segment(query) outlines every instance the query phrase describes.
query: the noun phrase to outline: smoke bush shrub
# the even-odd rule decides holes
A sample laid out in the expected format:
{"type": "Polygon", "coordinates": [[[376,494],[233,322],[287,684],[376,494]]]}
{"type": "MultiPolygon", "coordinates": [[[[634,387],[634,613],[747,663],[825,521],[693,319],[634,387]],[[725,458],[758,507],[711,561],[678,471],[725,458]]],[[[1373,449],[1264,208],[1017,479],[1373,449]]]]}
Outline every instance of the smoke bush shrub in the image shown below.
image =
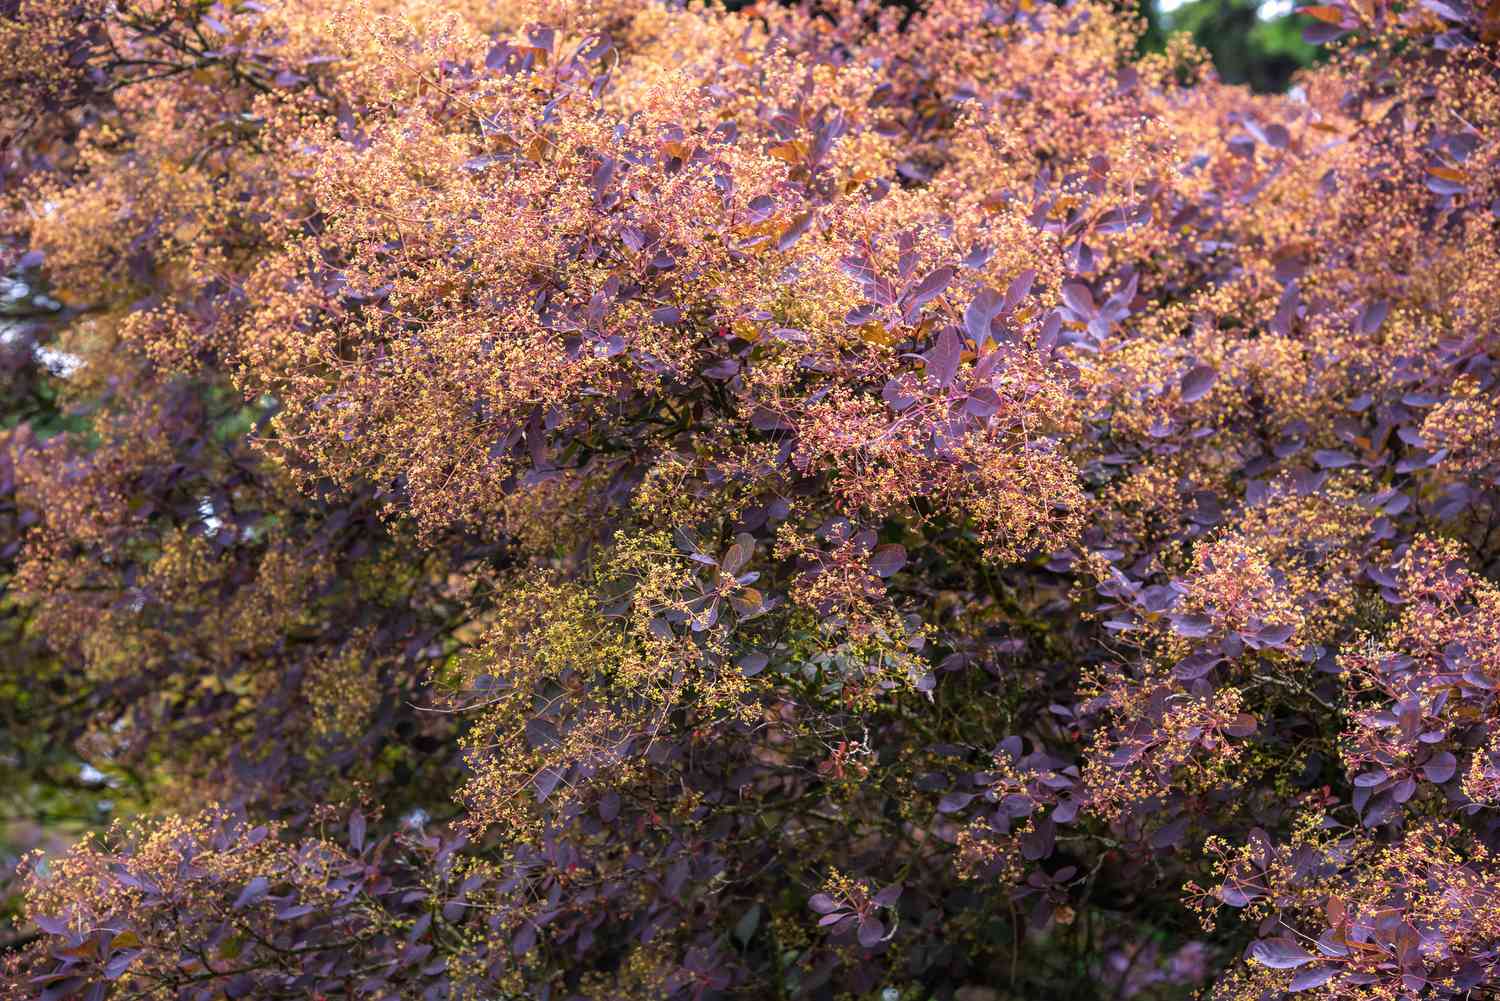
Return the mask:
{"type": "Polygon", "coordinates": [[[1138,22],[1099,0],[933,0],[908,13],[853,0],[736,11],[636,0],[12,0],[0,4],[2,262],[13,280],[0,486],[6,699],[46,739],[141,780],[141,814],[23,871],[26,927],[4,953],[11,996],[53,999],[939,997],[982,986],[1019,996],[1471,997],[1500,987],[1500,492],[1500,295],[1500,7],[1461,0],[1348,0],[1307,9],[1333,56],[1281,97],[1223,85],[1189,43],[1137,57],[1138,22]]]}

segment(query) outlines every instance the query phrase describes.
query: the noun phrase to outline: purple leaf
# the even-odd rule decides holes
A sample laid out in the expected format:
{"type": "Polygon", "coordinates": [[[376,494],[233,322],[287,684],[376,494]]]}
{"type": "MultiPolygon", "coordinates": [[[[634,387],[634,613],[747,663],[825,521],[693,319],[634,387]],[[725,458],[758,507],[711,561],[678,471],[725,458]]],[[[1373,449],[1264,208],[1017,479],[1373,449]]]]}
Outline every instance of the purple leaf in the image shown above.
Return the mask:
{"type": "Polygon", "coordinates": [[[1039,354],[1046,356],[1056,349],[1060,340],[1061,324],[1061,316],[1059,312],[1054,310],[1048,314],[1037,335],[1037,349],[1039,354]]]}
{"type": "Polygon", "coordinates": [[[992,256],[993,250],[981,244],[975,244],[961,261],[962,266],[976,270],[982,268],[992,256]]]}
{"type": "Polygon", "coordinates": [[[616,161],[610,157],[604,157],[591,176],[590,184],[596,200],[602,199],[606,190],[616,171],[616,161]]]}
{"type": "Polygon", "coordinates": [[[753,677],[762,672],[769,662],[769,657],[765,653],[753,652],[742,657],[736,662],[745,678],[753,677]]]}
{"type": "Polygon", "coordinates": [[[1136,297],[1138,292],[1139,276],[1133,270],[1128,279],[1118,291],[1111,295],[1099,312],[1113,322],[1122,321],[1130,315],[1129,305],[1136,297]]]}
{"type": "Polygon", "coordinates": [[[1276,937],[1257,941],[1251,948],[1251,956],[1263,965],[1273,969],[1294,969],[1313,961],[1314,956],[1301,947],[1296,941],[1287,937],[1276,937]]]}
{"type": "Polygon", "coordinates": [[[703,373],[705,377],[719,381],[726,381],[734,377],[740,370],[740,363],[737,359],[725,358],[717,361],[704,368],[703,373]]]}
{"type": "Polygon", "coordinates": [[[989,287],[982,287],[966,309],[964,316],[964,328],[969,337],[977,346],[982,347],[990,335],[991,323],[1002,310],[1004,303],[999,293],[989,287]]]}
{"type": "Polygon", "coordinates": [[[946,794],[941,798],[937,807],[938,811],[942,813],[953,813],[964,809],[975,798],[974,794],[963,792],[951,792],[946,794]]]}
{"type": "Polygon", "coordinates": [[[114,954],[104,966],[104,973],[106,980],[118,980],[136,959],[142,951],[137,948],[126,948],[126,950],[114,954]]]}
{"type": "Polygon", "coordinates": [[[535,777],[533,781],[536,800],[539,804],[546,801],[561,781],[561,773],[553,768],[545,767],[535,777]]]}
{"type": "Polygon", "coordinates": [[[1224,732],[1231,736],[1243,738],[1251,736],[1258,730],[1258,723],[1255,717],[1248,713],[1240,713],[1232,721],[1224,726],[1224,732]]]}
{"type": "Polygon", "coordinates": [[[1003,311],[1007,312],[1015,308],[1029,293],[1034,284],[1037,274],[1035,269],[1027,269],[1016,276],[1008,286],[1004,298],[1003,311]]]}
{"type": "Polygon", "coordinates": [[[363,850],[366,833],[366,820],[362,812],[356,808],[350,815],[348,822],[348,827],[350,843],[356,852],[363,850]]]}
{"type": "Polygon", "coordinates": [[[1355,457],[1346,451],[1338,450],[1318,450],[1314,452],[1314,461],[1323,468],[1343,468],[1356,463],[1355,457]]]}
{"type": "Polygon", "coordinates": [[[1038,861],[1052,856],[1055,846],[1056,827],[1050,818],[1045,818],[1037,823],[1034,830],[1022,836],[1020,840],[1023,858],[1032,861],[1038,861]]]}
{"type": "Polygon", "coordinates": [[[1290,992],[1298,992],[1315,988],[1323,985],[1333,978],[1337,971],[1336,967],[1320,966],[1299,972],[1292,980],[1289,986],[1290,992]]]}
{"type": "Polygon", "coordinates": [[[798,216],[779,238],[777,242],[777,251],[787,251],[798,242],[811,226],[813,219],[813,212],[807,212],[798,216]]]}
{"type": "Polygon", "coordinates": [[[1468,16],[1451,6],[1438,0],[1421,0],[1422,6],[1434,12],[1444,19],[1457,24],[1463,24],[1469,20],[1468,16]]]}
{"type": "Polygon", "coordinates": [[[1183,376],[1180,386],[1180,397],[1183,403],[1193,403],[1203,398],[1210,390],[1216,381],[1218,374],[1216,370],[1210,366],[1201,364],[1194,367],[1183,376]]]}
{"type": "Polygon", "coordinates": [[[1442,751],[1432,756],[1423,766],[1423,770],[1427,779],[1436,784],[1443,784],[1450,780],[1456,772],[1457,766],[1457,761],[1453,753],[1442,751]]]}
{"type": "Polygon", "coordinates": [[[1179,661],[1173,668],[1172,676],[1178,680],[1189,681],[1196,680],[1209,674],[1222,658],[1218,654],[1196,653],[1188,656],[1179,661]]]}
{"type": "Polygon", "coordinates": [[[1170,615],[1173,630],[1180,636],[1187,638],[1202,638],[1208,636],[1212,630],[1212,622],[1207,616],[1195,614],[1170,615]]]}
{"type": "Polygon", "coordinates": [[[256,876],[248,883],[236,900],[233,906],[233,910],[240,910],[255,903],[267,895],[269,888],[269,883],[265,876],[256,876]]]}
{"type": "Polygon", "coordinates": [[[998,394],[988,386],[980,386],[971,393],[965,403],[965,411],[982,420],[989,418],[999,411],[1001,404],[1001,400],[998,394]]]}
{"type": "Polygon", "coordinates": [[[1268,625],[1261,628],[1255,635],[1256,640],[1265,646],[1276,648],[1284,646],[1294,633],[1294,626],[1290,624],[1281,624],[1279,625],[1268,625]]]}
{"type": "Polygon", "coordinates": [[[1150,838],[1152,847],[1161,850],[1175,846],[1180,841],[1190,825],[1190,819],[1186,817],[1179,817],[1155,832],[1150,838]]]}
{"type": "Polygon", "coordinates": [[[1086,320],[1090,319],[1096,314],[1097,310],[1092,294],[1086,285],[1076,282],[1063,283],[1061,291],[1064,302],[1079,318],[1086,320]]]}
{"type": "Polygon", "coordinates": [[[1387,300],[1376,300],[1367,304],[1362,311],[1358,321],[1360,331],[1365,334],[1373,334],[1377,332],[1389,313],[1390,305],[1387,300]]]}
{"type": "Polygon", "coordinates": [[[1372,829],[1385,822],[1396,809],[1396,804],[1393,796],[1388,790],[1377,794],[1371,798],[1364,811],[1361,821],[1366,828],[1372,829]]]}
{"type": "MultiPolygon", "coordinates": [[[[64,979],[57,980],[43,990],[39,997],[40,1001],[65,1001],[77,997],[76,992],[86,985],[86,981],[80,977],[68,977],[64,979]]],[[[95,993],[91,991],[91,997],[95,993]]]]}
{"type": "Polygon", "coordinates": [[[1273,318],[1272,327],[1273,331],[1279,335],[1284,337],[1289,335],[1292,323],[1296,316],[1299,303],[1299,297],[1297,283],[1293,281],[1287,284],[1279,303],[1277,312],[1273,318]]]}
{"type": "Polygon", "coordinates": [[[736,540],[728,549],[720,562],[721,571],[725,574],[731,576],[736,576],[752,557],[754,553],[756,544],[754,538],[747,533],[741,533],[736,540]]]}
{"type": "Polygon", "coordinates": [[[1222,902],[1231,907],[1238,908],[1246,907],[1253,901],[1254,897],[1239,888],[1225,884],[1218,889],[1217,896],[1222,902]]]}
{"type": "Polygon", "coordinates": [[[65,935],[69,933],[69,926],[64,918],[45,915],[37,915],[32,919],[42,931],[50,935],[65,935]]]}
{"type": "Polygon", "coordinates": [[[825,893],[814,894],[807,903],[812,910],[820,914],[831,914],[839,909],[839,904],[829,895],[825,893]]]}
{"type": "Polygon", "coordinates": [[[954,267],[946,266],[937,269],[928,274],[913,290],[910,304],[912,308],[920,307],[940,295],[949,285],[954,275],[954,267]]]}
{"type": "Polygon", "coordinates": [[[1428,189],[1439,195],[1454,195],[1464,193],[1467,189],[1465,184],[1445,177],[1429,174],[1424,181],[1428,189]]]}
{"type": "Polygon", "coordinates": [[[894,377],[887,382],[882,391],[882,399],[898,412],[905,410],[917,399],[908,393],[906,381],[899,377],[894,377]]]}
{"type": "Polygon", "coordinates": [[[860,924],[858,932],[858,942],[865,948],[872,948],[883,940],[886,931],[881,919],[870,917],[863,920],[860,924]]]}

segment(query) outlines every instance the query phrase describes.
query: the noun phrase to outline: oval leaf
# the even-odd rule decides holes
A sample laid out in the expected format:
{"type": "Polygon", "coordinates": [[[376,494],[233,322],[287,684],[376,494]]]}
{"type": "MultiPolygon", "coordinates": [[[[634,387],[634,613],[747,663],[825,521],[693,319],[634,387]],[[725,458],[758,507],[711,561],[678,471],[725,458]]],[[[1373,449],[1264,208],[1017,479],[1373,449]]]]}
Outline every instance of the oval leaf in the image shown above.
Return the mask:
{"type": "Polygon", "coordinates": [[[1207,395],[1217,379],[1218,372],[1210,366],[1201,364],[1194,367],[1183,376],[1180,387],[1180,399],[1185,403],[1195,402],[1207,395]]]}
{"type": "Polygon", "coordinates": [[[1289,937],[1276,937],[1258,941],[1252,946],[1251,954],[1254,959],[1263,965],[1275,969],[1294,969],[1313,961],[1314,956],[1289,937]]]}

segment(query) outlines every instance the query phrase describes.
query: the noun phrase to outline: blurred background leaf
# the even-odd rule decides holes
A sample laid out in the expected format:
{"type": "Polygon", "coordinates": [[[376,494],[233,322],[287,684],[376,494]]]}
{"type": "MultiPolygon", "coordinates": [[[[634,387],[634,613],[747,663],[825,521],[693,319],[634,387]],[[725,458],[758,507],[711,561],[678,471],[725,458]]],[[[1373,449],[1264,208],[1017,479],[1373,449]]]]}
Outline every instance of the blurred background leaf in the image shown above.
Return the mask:
{"type": "Polygon", "coordinates": [[[1292,0],[1156,0],[1144,6],[1150,28],[1142,45],[1149,49],[1159,49],[1173,32],[1188,32],[1197,44],[1210,53],[1220,76],[1228,82],[1248,84],[1256,92],[1279,92],[1287,90],[1296,71],[1317,61],[1320,52],[1301,38],[1307,19],[1294,13],[1292,0]]]}
{"type": "MultiPolygon", "coordinates": [[[[1138,4],[1125,2],[1121,6],[1138,8],[1148,27],[1139,44],[1142,52],[1163,50],[1170,35],[1186,31],[1200,47],[1209,52],[1221,77],[1230,83],[1247,84],[1256,92],[1282,92],[1287,90],[1296,71],[1321,59],[1319,51],[1302,39],[1302,30],[1311,20],[1295,13],[1293,0],[1142,0],[1138,4]]],[[[921,0],[888,0],[889,5],[915,9],[921,7],[921,0]]],[[[754,0],[723,0],[725,6],[734,11],[749,6],[754,0]]]]}

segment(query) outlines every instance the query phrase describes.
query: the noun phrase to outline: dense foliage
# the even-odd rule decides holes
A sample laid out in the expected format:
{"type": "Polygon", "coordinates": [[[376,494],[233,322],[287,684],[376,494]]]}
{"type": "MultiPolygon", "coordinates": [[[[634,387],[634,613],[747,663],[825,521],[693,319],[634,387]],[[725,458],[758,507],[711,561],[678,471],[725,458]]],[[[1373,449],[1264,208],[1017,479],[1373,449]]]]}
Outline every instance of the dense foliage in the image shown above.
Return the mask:
{"type": "Polygon", "coordinates": [[[135,818],[24,864],[0,981],[17,998],[685,998],[1274,997],[1471,997],[1500,989],[1500,169],[1500,2],[1343,0],[1309,9],[1331,58],[1279,97],[1224,84],[1189,42],[1137,56],[1138,20],[1098,0],[931,0],[912,13],[851,0],[728,10],[633,0],[0,0],[0,265],[6,285],[0,480],[3,775],[88,813],[56,789],[74,760],[135,818]]]}

